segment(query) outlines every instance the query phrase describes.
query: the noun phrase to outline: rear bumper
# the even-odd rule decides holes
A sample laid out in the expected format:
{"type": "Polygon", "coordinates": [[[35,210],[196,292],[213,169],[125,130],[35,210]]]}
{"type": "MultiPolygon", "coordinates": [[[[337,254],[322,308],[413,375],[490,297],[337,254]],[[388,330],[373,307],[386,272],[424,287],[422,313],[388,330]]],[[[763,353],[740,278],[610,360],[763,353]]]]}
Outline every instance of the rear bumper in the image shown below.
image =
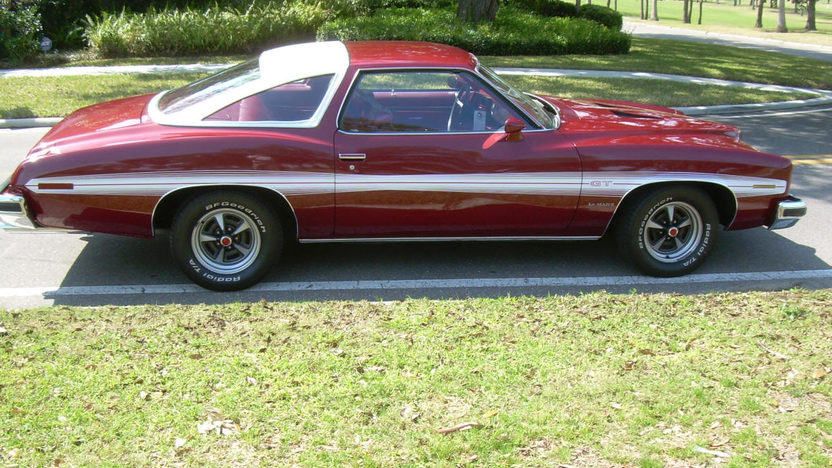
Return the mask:
{"type": "Polygon", "coordinates": [[[24,197],[4,192],[8,185],[8,180],[0,184],[0,229],[9,230],[22,230],[35,229],[36,227],[29,217],[26,210],[24,197]]]}
{"type": "Polygon", "coordinates": [[[769,227],[770,230],[778,229],[782,229],[790,227],[797,223],[807,212],[807,207],[806,203],[796,197],[790,195],[787,199],[779,202],[777,206],[776,217],[769,227]]]}

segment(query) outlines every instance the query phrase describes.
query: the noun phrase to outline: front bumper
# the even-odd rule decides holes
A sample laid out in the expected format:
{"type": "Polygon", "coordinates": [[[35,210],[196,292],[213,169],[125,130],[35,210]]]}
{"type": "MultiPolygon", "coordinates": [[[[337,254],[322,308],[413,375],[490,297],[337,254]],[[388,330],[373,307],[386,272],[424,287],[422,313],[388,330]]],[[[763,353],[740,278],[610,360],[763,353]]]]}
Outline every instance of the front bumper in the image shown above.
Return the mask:
{"type": "Polygon", "coordinates": [[[807,204],[795,196],[789,195],[790,197],[785,200],[780,201],[777,206],[776,217],[769,227],[770,230],[787,228],[792,226],[798,222],[807,212],[807,204]]]}
{"type": "Polygon", "coordinates": [[[24,197],[4,192],[8,186],[8,180],[0,184],[0,229],[9,230],[20,230],[35,229],[36,227],[27,214],[24,197]]]}

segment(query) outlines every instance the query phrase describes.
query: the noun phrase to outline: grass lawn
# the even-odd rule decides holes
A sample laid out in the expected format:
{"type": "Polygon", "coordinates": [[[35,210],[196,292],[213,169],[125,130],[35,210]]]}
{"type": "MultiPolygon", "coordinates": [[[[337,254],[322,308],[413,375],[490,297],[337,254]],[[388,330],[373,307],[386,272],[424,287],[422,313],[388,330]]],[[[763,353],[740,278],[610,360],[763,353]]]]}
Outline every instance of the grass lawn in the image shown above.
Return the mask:
{"type": "Polygon", "coordinates": [[[574,98],[612,99],[678,107],[767,102],[817,97],[817,95],[801,93],[785,93],[716,86],[711,86],[655,80],[597,78],[505,76],[506,80],[519,89],[540,94],[574,98]]]}
{"type": "MultiPolygon", "coordinates": [[[[51,117],[66,116],[75,109],[98,102],[128,96],[155,92],[180,86],[204,76],[204,74],[150,74],[146,75],[114,75],[73,77],[27,78],[22,77],[0,79],[0,118],[51,117]]],[[[770,92],[649,80],[621,79],[526,77],[508,76],[508,80],[523,90],[566,97],[584,97],[631,100],[670,106],[705,105],[732,103],[746,103],[809,98],[815,94],[770,92]]]]}
{"type": "Polygon", "coordinates": [[[0,118],[55,117],[62,117],[81,107],[108,100],[142,94],[152,93],[185,85],[207,75],[202,74],[119,74],[113,75],[69,76],[61,77],[24,77],[0,78],[0,118]]]}
{"type": "Polygon", "coordinates": [[[722,462],[727,466],[828,466],[832,460],[831,290],[685,296],[596,293],[578,297],[476,299],[449,301],[265,303],[221,305],[76,308],[0,311],[0,388],[0,462],[5,466],[232,466],[462,466],[475,462],[474,466],[688,466],[722,462]]]}
{"type": "MultiPolygon", "coordinates": [[[[743,1],[741,6],[734,6],[733,0],[723,0],[719,2],[709,1],[704,3],[703,8],[702,25],[696,24],[699,17],[699,2],[694,3],[692,24],[683,24],[681,20],[683,4],[682,0],[661,0],[658,7],[659,25],[682,27],[706,31],[755,36],[779,40],[827,45],[832,45],[832,5],[824,0],[819,0],[816,4],[816,25],[819,30],[812,32],[805,31],[806,21],[805,11],[801,13],[794,13],[794,2],[786,2],[786,23],[789,33],[776,33],[777,17],[777,9],[765,7],[762,30],[754,28],[757,13],[756,9],[751,9],[748,1],[743,1]]],[[[639,0],[618,0],[618,10],[629,20],[638,20],[640,13],[639,0]]]]}
{"type": "Polygon", "coordinates": [[[590,56],[586,55],[542,56],[481,57],[483,62],[491,66],[554,68],[656,72],[760,83],[824,89],[832,89],[832,62],[810,59],[771,52],[673,40],[640,38],[634,37],[630,53],[625,55],[590,56]]]}
{"type": "MultiPolygon", "coordinates": [[[[616,56],[542,56],[482,57],[483,63],[494,66],[616,70],[670,73],[751,82],[832,89],[832,63],[767,52],[713,45],[670,40],[634,38],[631,54],[616,56]],[[706,61],[701,57],[714,57],[706,61]]],[[[80,107],[110,99],[174,88],[204,76],[200,74],[147,74],[98,76],[37,78],[0,78],[0,118],[43,117],[63,116],[80,107]]],[[[753,91],[731,88],[639,80],[609,80],[590,78],[513,78],[509,78],[524,89],[567,97],[589,97],[628,100],[668,106],[682,106],[751,103],[805,98],[804,94],[753,91]]],[[[239,57],[206,58],[199,59],[152,59],[162,63],[225,62],[239,57]]],[[[103,62],[108,65],[147,63],[147,58],[103,62]]],[[[101,61],[84,63],[88,65],[102,65],[101,61]]]]}

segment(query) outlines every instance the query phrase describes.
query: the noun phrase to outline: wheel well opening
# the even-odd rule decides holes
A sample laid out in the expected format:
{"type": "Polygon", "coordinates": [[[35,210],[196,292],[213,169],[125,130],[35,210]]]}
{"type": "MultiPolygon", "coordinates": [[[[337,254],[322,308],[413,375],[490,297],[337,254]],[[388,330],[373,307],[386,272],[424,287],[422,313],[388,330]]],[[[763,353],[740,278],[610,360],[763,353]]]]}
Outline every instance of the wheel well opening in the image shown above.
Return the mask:
{"type": "Polygon", "coordinates": [[[284,240],[292,241],[297,240],[298,232],[297,220],[291,207],[286,199],[280,194],[274,191],[260,187],[232,186],[211,186],[209,187],[196,187],[181,189],[166,195],[158,202],[153,214],[153,227],[154,235],[170,229],[173,219],[180,207],[197,196],[214,191],[231,190],[245,193],[267,203],[279,215],[284,232],[284,240]]]}
{"type": "Polygon", "coordinates": [[[726,187],[716,184],[704,182],[663,182],[641,186],[625,195],[625,197],[621,202],[606,232],[614,230],[619,214],[625,211],[629,204],[634,203],[654,190],[671,187],[675,188],[684,187],[695,187],[705,192],[713,202],[718,214],[720,224],[727,227],[733,222],[737,208],[736,200],[732,192],[726,187]]]}

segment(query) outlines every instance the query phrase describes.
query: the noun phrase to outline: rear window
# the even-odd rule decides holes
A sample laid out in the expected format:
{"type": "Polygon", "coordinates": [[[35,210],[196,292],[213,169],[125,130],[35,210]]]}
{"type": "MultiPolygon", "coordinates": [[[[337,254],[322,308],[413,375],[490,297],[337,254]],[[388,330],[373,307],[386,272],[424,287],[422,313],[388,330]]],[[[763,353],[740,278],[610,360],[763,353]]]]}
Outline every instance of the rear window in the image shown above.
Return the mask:
{"type": "Polygon", "coordinates": [[[159,110],[166,114],[173,114],[203,101],[232,88],[238,87],[246,83],[259,79],[261,75],[259,68],[258,60],[254,59],[229,68],[211,76],[166,93],[161,98],[158,104],[159,110]]]}

